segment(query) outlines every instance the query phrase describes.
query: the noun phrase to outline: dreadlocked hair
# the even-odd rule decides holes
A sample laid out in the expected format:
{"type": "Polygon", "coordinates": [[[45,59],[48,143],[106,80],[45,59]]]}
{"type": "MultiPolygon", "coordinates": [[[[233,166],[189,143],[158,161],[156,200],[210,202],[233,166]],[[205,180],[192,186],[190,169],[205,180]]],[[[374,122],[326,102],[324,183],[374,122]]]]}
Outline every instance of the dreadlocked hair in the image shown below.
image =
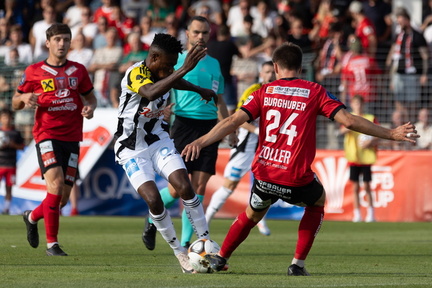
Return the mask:
{"type": "Polygon", "coordinates": [[[183,49],[181,42],[179,41],[174,37],[168,34],[160,33],[159,33],[155,35],[152,43],[151,46],[155,46],[167,53],[170,54],[177,54],[182,53],[183,49]]]}

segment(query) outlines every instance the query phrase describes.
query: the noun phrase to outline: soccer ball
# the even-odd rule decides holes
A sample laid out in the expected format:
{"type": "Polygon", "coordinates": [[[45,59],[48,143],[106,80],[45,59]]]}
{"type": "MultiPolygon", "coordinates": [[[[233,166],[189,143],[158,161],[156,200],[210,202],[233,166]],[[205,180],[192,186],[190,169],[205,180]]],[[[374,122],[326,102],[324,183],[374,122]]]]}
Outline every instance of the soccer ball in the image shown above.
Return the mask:
{"type": "Polygon", "coordinates": [[[189,247],[188,252],[189,261],[194,270],[198,273],[212,273],[212,269],[209,267],[208,263],[204,258],[205,255],[211,253],[216,253],[220,250],[220,246],[214,241],[209,239],[198,239],[192,243],[189,247]]]}

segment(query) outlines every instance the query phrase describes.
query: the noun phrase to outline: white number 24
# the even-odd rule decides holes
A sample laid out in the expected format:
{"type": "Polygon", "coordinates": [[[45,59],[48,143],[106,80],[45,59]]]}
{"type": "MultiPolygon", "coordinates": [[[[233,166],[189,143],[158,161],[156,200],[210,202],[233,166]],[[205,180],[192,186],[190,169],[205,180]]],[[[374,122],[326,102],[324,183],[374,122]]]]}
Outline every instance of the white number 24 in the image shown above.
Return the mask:
{"type": "Polygon", "coordinates": [[[275,143],[277,139],[277,131],[273,131],[278,128],[280,134],[285,134],[288,136],[287,141],[287,145],[292,145],[293,139],[297,136],[296,125],[292,125],[292,122],[296,119],[299,114],[295,113],[291,114],[289,118],[280,126],[281,117],[281,113],[277,110],[268,110],[266,114],[266,120],[271,120],[273,117],[273,122],[266,126],[266,136],[265,141],[275,143]]]}

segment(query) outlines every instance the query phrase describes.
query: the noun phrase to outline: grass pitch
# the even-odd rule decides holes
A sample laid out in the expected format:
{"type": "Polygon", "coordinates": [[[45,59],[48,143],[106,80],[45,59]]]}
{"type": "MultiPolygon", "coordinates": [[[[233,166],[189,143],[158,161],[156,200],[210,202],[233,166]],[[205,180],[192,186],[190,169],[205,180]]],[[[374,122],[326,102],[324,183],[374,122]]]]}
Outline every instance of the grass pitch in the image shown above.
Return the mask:
{"type": "MultiPolygon", "coordinates": [[[[371,223],[325,222],[317,238],[307,261],[307,268],[313,277],[287,277],[286,272],[292,258],[297,236],[298,221],[267,220],[272,233],[269,237],[260,235],[255,227],[249,237],[237,250],[229,262],[230,267],[228,271],[211,274],[182,274],[177,260],[169,247],[158,233],[156,249],[152,251],[147,250],[141,240],[141,236],[144,220],[137,217],[98,217],[92,216],[62,217],[59,241],[69,257],[45,257],[45,240],[43,222],[39,223],[40,247],[36,249],[30,247],[26,239],[25,226],[21,216],[0,216],[0,287],[140,287],[343,287],[432,287],[432,230],[431,223],[371,223]]],[[[216,219],[211,222],[212,239],[220,245],[232,221],[227,219],[216,219]]],[[[173,219],[180,236],[180,219],[173,219]]]]}

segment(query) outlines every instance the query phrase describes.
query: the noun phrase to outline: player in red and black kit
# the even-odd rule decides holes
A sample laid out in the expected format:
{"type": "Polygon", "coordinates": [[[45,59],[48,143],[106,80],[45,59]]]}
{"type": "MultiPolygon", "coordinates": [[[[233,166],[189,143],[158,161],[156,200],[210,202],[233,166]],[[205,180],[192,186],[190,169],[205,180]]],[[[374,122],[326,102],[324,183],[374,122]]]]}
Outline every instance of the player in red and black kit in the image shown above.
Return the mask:
{"type": "Polygon", "coordinates": [[[279,199],[294,205],[306,207],[298,229],[298,239],[294,258],[288,269],[288,275],[299,276],[310,276],[304,267],[305,260],[312,246],[314,239],[320,228],[324,217],[325,191],[311,168],[316,152],[316,119],[319,114],[336,121],[352,130],[382,138],[415,143],[414,138],[418,138],[414,125],[408,123],[391,130],[377,125],[363,118],[346,112],[344,104],[318,84],[297,78],[301,74],[302,54],[300,47],[291,43],[284,43],[274,51],[272,58],[277,80],[263,86],[252,94],[242,107],[231,116],[221,121],[208,133],[185,147],[182,153],[186,161],[197,158],[202,148],[221,139],[226,135],[234,131],[245,122],[259,118],[259,142],[252,168],[255,177],[248,206],[245,211],[239,215],[230,228],[218,254],[209,254],[205,257],[214,271],[225,270],[228,259],[235,250],[247,237],[250,231],[263,217],[272,204],[279,199]]]}
{"type": "Polygon", "coordinates": [[[7,109],[2,109],[0,112],[0,182],[3,178],[5,181],[5,191],[6,189],[2,214],[9,215],[12,198],[12,186],[15,184],[16,172],[17,150],[22,150],[24,147],[24,140],[20,132],[14,128],[13,121],[13,112],[7,109]]]}
{"type": "Polygon", "coordinates": [[[68,61],[66,56],[70,48],[71,38],[71,32],[68,26],[64,24],[53,24],[46,32],[46,46],[50,52],[47,59],[32,65],[26,69],[21,82],[12,100],[12,106],[16,111],[26,107],[36,109],[33,136],[35,140],[40,168],[47,187],[47,195],[40,205],[32,211],[28,210],[24,212],[23,216],[27,229],[27,239],[30,245],[35,248],[39,246],[39,237],[37,227],[37,221],[43,218],[45,224],[47,244],[47,256],[68,256],[60,247],[57,238],[59,227],[59,217],[61,205],[66,205],[77,172],[79,153],[79,142],[82,141],[83,117],[91,119],[97,103],[88,72],[84,66],[76,62],[68,61]]]}

